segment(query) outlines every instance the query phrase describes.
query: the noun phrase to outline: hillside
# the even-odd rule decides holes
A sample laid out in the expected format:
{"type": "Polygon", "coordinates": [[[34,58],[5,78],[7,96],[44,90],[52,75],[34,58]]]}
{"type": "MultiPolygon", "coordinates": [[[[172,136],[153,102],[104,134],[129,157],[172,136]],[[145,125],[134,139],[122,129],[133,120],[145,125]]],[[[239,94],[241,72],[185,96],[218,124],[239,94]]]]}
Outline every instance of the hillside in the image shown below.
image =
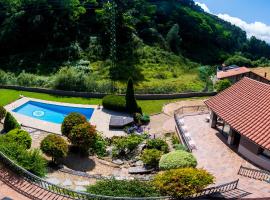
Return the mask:
{"type": "Polygon", "coordinates": [[[150,91],[163,86],[160,90],[173,92],[182,91],[194,91],[203,90],[205,83],[198,77],[198,68],[199,64],[208,65],[220,64],[235,55],[239,56],[232,61],[238,63],[240,56],[242,61],[248,61],[250,66],[265,65],[269,64],[270,46],[254,37],[247,39],[246,34],[243,30],[210,14],[206,13],[191,0],[116,0],[110,3],[99,0],[0,0],[0,54],[0,65],[2,70],[19,73],[23,70],[48,77],[55,73],[63,66],[76,66],[80,61],[90,62],[89,69],[96,81],[105,80],[115,80],[121,89],[121,83],[131,76],[137,81],[137,89],[150,91]],[[116,64],[111,66],[111,61],[116,64]]]}

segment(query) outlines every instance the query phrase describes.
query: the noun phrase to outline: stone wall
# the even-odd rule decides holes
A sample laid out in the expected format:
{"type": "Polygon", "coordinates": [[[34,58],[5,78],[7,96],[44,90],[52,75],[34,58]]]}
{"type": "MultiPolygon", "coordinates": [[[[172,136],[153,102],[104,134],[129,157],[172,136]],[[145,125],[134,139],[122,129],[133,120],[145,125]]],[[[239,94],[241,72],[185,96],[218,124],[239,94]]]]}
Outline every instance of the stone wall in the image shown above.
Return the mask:
{"type": "MultiPolygon", "coordinates": [[[[8,85],[10,86],[2,85],[1,84],[0,88],[4,89],[8,89],[24,91],[35,92],[49,94],[64,96],[76,97],[95,98],[102,98],[107,95],[109,95],[106,93],[101,93],[81,92],[69,91],[57,90],[40,88],[26,87],[20,86],[16,86],[8,85]]],[[[216,92],[187,92],[189,93],[185,93],[165,94],[136,94],[136,98],[139,100],[154,100],[171,99],[184,98],[197,97],[212,96],[216,95],[216,92]]]]}

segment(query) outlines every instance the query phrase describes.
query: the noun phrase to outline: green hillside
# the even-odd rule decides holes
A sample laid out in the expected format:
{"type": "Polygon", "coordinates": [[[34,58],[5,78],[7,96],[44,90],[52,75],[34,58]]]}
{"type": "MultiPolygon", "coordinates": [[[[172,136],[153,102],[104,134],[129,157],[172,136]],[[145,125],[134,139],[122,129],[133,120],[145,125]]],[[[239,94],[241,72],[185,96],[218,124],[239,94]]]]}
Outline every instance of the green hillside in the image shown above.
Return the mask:
{"type": "MultiPolygon", "coordinates": [[[[113,86],[120,90],[124,88],[123,84],[130,75],[136,82],[136,89],[140,92],[154,92],[152,93],[191,91],[198,91],[203,90],[205,85],[204,80],[199,79],[198,69],[199,65],[214,65],[224,63],[240,63],[248,66],[269,65],[270,48],[268,44],[253,37],[248,40],[245,32],[239,28],[224,21],[213,15],[206,13],[191,0],[116,0],[108,2],[100,0],[0,0],[0,68],[6,72],[11,72],[4,76],[9,77],[0,81],[3,85],[11,82],[15,84],[32,86],[53,87],[59,88],[55,82],[55,73],[64,66],[72,67],[75,74],[84,73],[82,77],[88,79],[88,85],[97,82],[103,90],[110,90],[110,81],[114,81],[113,86]],[[24,73],[19,82],[16,78],[23,70],[28,73],[37,74],[38,84],[25,79],[35,76],[24,73]]],[[[75,90],[93,90],[89,86],[79,87],[75,90]]],[[[74,87],[67,87],[63,89],[74,89],[74,87]]]]}

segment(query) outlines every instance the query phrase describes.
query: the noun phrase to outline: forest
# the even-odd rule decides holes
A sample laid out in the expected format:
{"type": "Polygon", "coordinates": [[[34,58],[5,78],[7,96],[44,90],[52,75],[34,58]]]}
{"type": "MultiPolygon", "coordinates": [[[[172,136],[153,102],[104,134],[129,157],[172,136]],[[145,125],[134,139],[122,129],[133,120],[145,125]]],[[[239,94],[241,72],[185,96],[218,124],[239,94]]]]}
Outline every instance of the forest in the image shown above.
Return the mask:
{"type": "MultiPolygon", "coordinates": [[[[108,82],[117,81],[121,90],[121,82],[131,77],[136,81],[138,90],[153,90],[158,93],[162,92],[195,91],[204,89],[205,82],[199,78],[198,67],[204,65],[216,66],[223,63],[245,65],[249,67],[270,65],[270,45],[254,37],[248,38],[245,32],[239,28],[215,16],[205,12],[191,0],[113,0],[109,1],[97,0],[0,0],[0,65],[2,76],[0,83],[5,84],[11,84],[30,85],[46,87],[54,87],[64,89],[68,86],[57,86],[57,76],[62,78],[71,77],[73,73],[78,74],[76,70],[85,75],[83,80],[77,80],[81,77],[74,77],[74,86],[68,89],[75,90],[83,82],[87,91],[92,91],[95,84],[106,90],[111,87],[111,83],[104,83],[104,79],[108,82]],[[27,79],[32,76],[38,83],[32,83],[27,79]],[[16,80],[21,74],[22,80],[16,80]]],[[[61,78],[58,84],[64,84],[61,78]]]]}

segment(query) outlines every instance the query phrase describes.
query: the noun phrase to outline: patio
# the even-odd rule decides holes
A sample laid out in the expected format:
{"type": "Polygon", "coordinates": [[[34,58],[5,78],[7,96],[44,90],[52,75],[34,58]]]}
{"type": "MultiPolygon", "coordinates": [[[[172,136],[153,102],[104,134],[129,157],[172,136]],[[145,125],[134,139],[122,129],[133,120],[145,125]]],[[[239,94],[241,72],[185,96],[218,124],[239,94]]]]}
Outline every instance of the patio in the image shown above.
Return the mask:
{"type": "Polygon", "coordinates": [[[206,122],[206,118],[210,115],[204,114],[200,115],[188,116],[184,117],[184,123],[187,130],[189,132],[190,138],[195,143],[196,149],[192,152],[197,159],[199,168],[203,168],[207,170],[215,176],[216,180],[215,184],[217,185],[232,181],[233,181],[239,178],[239,189],[246,192],[247,197],[270,197],[270,188],[269,184],[264,182],[246,178],[237,175],[239,169],[241,165],[252,168],[256,168],[255,166],[244,159],[232,149],[227,146],[225,137],[216,130],[209,127],[211,126],[206,122]]]}

